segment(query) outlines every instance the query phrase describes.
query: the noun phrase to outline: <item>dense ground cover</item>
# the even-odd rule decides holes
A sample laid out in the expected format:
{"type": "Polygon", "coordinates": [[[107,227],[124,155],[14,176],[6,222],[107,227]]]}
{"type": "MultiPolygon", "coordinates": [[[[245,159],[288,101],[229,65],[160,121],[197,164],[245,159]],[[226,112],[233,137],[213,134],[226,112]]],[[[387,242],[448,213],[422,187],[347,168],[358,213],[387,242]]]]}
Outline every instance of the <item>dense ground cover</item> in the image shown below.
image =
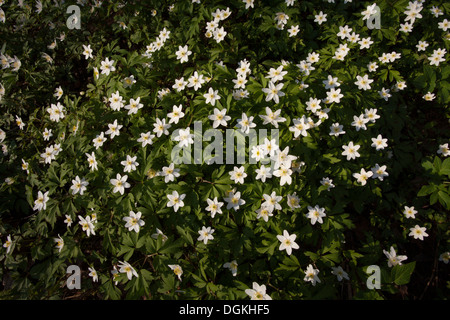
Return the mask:
{"type": "Polygon", "coordinates": [[[448,64],[450,3],[443,1],[328,1],[264,0],[198,1],[10,1],[0,1],[1,62],[0,79],[1,192],[0,197],[0,270],[2,298],[53,299],[252,299],[443,299],[449,296],[449,253],[450,165],[449,134],[450,68],[448,64]],[[243,149],[223,142],[224,159],[233,151],[245,153],[245,163],[212,161],[206,157],[209,145],[229,128],[237,133],[266,130],[269,137],[243,149]],[[173,151],[180,147],[201,147],[203,159],[177,163],[173,151]],[[73,264],[81,269],[80,289],[67,288],[67,268],[73,264]],[[380,287],[371,288],[369,279],[379,267],[380,287]],[[208,140],[204,133],[210,130],[216,138],[208,140]],[[379,28],[370,25],[378,14],[379,28]],[[78,11],[66,11],[69,5],[77,5],[78,11]]]}

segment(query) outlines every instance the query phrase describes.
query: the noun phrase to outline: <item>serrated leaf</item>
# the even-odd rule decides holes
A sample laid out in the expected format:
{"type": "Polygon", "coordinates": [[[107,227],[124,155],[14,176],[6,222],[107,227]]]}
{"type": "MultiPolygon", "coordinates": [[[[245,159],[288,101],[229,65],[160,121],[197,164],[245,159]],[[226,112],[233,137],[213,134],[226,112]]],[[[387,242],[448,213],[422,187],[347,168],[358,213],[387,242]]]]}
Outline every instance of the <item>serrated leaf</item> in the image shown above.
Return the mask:
{"type": "Polygon", "coordinates": [[[408,263],[404,265],[397,265],[393,267],[391,273],[391,277],[394,283],[398,285],[404,285],[409,283],[410,279],[411,276],[415,268],[416,262],[414,261],[415,262],[408,263]]]}

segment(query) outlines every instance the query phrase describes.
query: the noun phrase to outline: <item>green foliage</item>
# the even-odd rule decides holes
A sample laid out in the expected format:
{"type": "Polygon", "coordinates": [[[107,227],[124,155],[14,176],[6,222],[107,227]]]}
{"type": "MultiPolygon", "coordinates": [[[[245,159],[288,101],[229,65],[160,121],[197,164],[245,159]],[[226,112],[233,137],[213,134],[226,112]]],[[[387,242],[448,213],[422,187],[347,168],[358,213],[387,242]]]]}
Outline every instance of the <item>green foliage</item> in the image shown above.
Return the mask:
{"type": "MultiPolygon", "coordinates": [[[[450,189],[450,160],[448,156],[450,84],[449,33],[438,25],[449,16],[450,6],[444,1],[426,1],[410,32],[401,31],[409,1],[377,1],[381,11],[381,29],[368,29],[362,13],[372,2],[294,1],[293,6],[284,1],[255,0],[254,7],[247,8],[243,0],[130,1],[81,1],[81,30],[66,27],[68,1],[42,1],[42,12],[37,12],[33,0],[20,7],[16,1],[4,1],[1,7],[7,19],[0,23],[2,68],[0,72],[1,143],[0,170],[0,257],[1,299],[247,299],[254,283],[266,286],[266,293],[273,299],[440,299],[448,297],[448,272],[450,189]],[[170,165],[177,143],[171,136],[177,129],[194,128],[194,122],[202,123],[202,133],[214,128],[210,116],[224,109],[231,120],[217,128],[225,136],[225,129],[236,129],[244,113],[252,117],[257,129],[279,129],[279,147],[296,159],[289,164],[291,181],[285,183],[275,175],[264,181],[256,177],[260,164],[248,163],[253,150],[245,150],[245,183],[237,183],[229,174],[242,164],[210,164],[205,160],[174,165],[179,174],[170,181],[161,171],[170,165]],[[275,85],[283,82],[278,104],[263,91],[272,83],[268,75],[278,67],[287,72],[275,85]],[[272,192],[281,197],[281,209],[274,209],[266,222],[257,212],[272,192]],[[69,290],[66,285],[69,265],[78,265],[82,271],[81,290],[69,290]],[[381,266],[381,290],[371,290],[366,287],[368,265],[381,266]],[[160,136],[153,130],[161,119],[168,123],[174,107],[181,106],[184,115],[160,136]],[[347,26],[362,39],[370,37],[373,44],[363,49],[358,42],[339,37],[340,27],[347,26]],[[337,76],[342,99],[330,103],[324,80],[337,76]],[[232,13],[216,22],[227,34],[220,42],[206,29],[217,13],[232,13]],[[181,77],[186,81],[197,73],[206,81],[196,90],[190,85],[179,91],[173,86],[181,77]],[[386,166],[387,175],[360,180],[355,176],[364,170],[376,173],[375,165],[386,166]],[[299,249],[279,250],[284,231],[294,236],[299,249]],[[391,248],[408,259],[389,268],[385,252],[391,248]],[[235,211],[225,199],[231,191],[239,192],[245,202],[235,211]],[[372,108],[379,117],[359,128],[354,123],[356,117],[369,114],[372,108]],[[351,142],[360,146],[358,158],[348,160],[342,151],[351,142]],[[285,121],[264,124],[267,109],[278,110],[285,121]],[[239,92],[233,82],[247,62],[246,85],[239,92]],[[211,214],[207,209],[209,199],[223,202],[222,213],[211,214]],[[141,213],[139,230],[125,227],[132,213],[141,213]],[[117,174],[127,175],[128,188],[115,192],[117,174]],[[182,194],[184,205],[175,210],[167,195],[182,194]],[[372,80],[370,89],[361,89],[355,82],[365,74],[372,80]],[[304,134],[294,134],[295,125],[303,118],[309,127],[304,134]],[[315,205],[327,215],[315,222],[309,215],[315,205]],[[214,229],[210,241],[199,240],[202,227],[214,229]],[[124,171],[127,156],[136,157],[136,170],[124,171]],[[177,51],[185,45],[191,52],[186,62],[181,62],[177,51]],[[221,98],[212,105],[205,96],[211,87],[221,98]],[[143,105],[134,114],[124,107],[134,99],[143,105]],[[423,240],[410,233],[416,225],[427,229],[423,240]],[[308,281],[308,266],[318,271],[320,282],[308,281]],[[312,98],[318,99],[322,113],[312,111],[308,104],[312,98]],[[436,50],[445,51],[439,64],[429,63],[436,50]],[[121,134],[113,137],[107,131],[116,120],[121,134]],[[114,61],[109,75],[101,73],[105,60],[114,61]],[[73,192],[73,185],[87,181],[85,192],[73,192]],[[400,55],[387,63],[378,58],[392,52],[400,55]],[[381,134],[388,144],[377,149],[374,140],[381,134]],[[114,108],[112,102],[115,95],[123,98],[122,108],[114,108]],[[340,123],[345,133],[333,135],[331,126],[340,123]],[[59,105],[64,107],[61,118],[48,111],[59,105]],[[349,53],[337,59],[340,45],[348,45],[349,53]],[[147,132],[154,136],[146,146],[139,140],[147,132]],[[278,12],[289,17],[285,25],[277,23],[278,12]],[[107,139],[99,147],[94,141],[102,132],[107,139]],[[349,278],[339,279],[335,272],[340,266],[349,278]],[[320,11],[327,15],[324,24],[315,22],[320,11]],[[224,264],[236,261],[236,275],[224,264]],[[419,40],[429,43],[424,51],[417,50],[419,40]],[[435,18],[431,10],[435,5],[443,14],[435,18]],[[49,197],[45,209],[40,207],[43,194],[49,197]],[[416,211],[414,218],[405,213],[406,206],[416,211]],[[299,33],[289,36],[293,26],[299,25],[299,33]],[[90,44],[92,58],[83,53],[90,44]],[[20,61],[20,68],[14,70],[15,57],[20,61]],[[96,169],[88,160],[95,154],[96,169]],[[52,130],[49,139],[44,139],[45,130],[52,130]],[[298,196],[298,207],[289,201],[298,196]],[[26,125],[20,129],[17,118],[26,125]],[[62,95],[55,94],[60,86],[62,95]]],[[[214,139],[199,141],[204,151],[214,139]]]]}

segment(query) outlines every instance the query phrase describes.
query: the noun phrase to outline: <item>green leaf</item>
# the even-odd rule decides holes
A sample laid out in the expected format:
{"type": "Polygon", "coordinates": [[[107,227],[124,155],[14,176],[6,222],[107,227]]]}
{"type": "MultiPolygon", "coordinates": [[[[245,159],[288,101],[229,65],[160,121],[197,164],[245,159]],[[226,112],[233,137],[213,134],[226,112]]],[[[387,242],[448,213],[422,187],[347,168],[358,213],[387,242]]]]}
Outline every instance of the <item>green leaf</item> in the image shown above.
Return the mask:
{"type": "Polygon", "coordinates": [[[448,210],[450,210],[450,198],[449,194],[443,191],[439,191],[437,192],[439,201],[442,205],[443,206],[448,210]]]}
{"type": "Polygon", "coordinates": [[[416,263],[415,261],[404,265],[397,265],[392,268],[391,273],[391,279],[392,277],[394,283],[398,285],[404,285],[409,283],[410,279],[411,276],[415,268],[416,263]]]}
{"type": "Polygon", "coordinates": [[[446,158],[442,163],[439,172],[440,175],[449,175],[450,177],[450,158],[446,158]]]}
{"type": "Polygon", "coordinates": [[[158,251],[160,253],[166,254],[173,253],[180,251],[180,243],[181,242],[177,241],[172,242],[166,241],[158,251]]]}
{"type": "Polygon", "coordinates": [[[426,196],[432,193],[437,189],[436,185],[430,184],[432,185],[428,185],[422,186],[417,195],[417,196],[422,197],[422,196],[426,196]]]}

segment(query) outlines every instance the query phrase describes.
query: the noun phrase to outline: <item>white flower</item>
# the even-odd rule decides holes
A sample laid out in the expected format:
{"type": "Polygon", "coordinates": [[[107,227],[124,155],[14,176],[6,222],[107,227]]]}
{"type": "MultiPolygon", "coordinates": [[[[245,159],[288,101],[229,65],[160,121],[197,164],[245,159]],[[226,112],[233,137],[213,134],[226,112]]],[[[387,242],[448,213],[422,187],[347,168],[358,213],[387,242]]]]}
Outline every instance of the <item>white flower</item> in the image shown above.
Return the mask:
{"type": "Polygon", "coordinates": [[[219,27],[221,28],[216,28],[213,33],[214,40],[218,43],[219,43],[224,39],[227,34],[223,27],[219,27]]]}
{"type": "Polygon", "coordinates": [[[436,97],[434,93],[428,92],[422,97],[425,101],[431,101],[435,99],[436,97]]]}
{"type": "Polygon", "coordinates": [[[225,108],[220,111],[216,108],[214,108],[214,113],[213,115],[209,115],[208,118],[213,121],[213,128],[217,128],[220,125],[227,127],[227,120],[228,122],[231,118],[231,117],[226,115],[226,111],[227,111],[225,108]]]}
{"type": "Polygon", "coordinates": [[[270,123],[271,124],[276,128],[278,128],[278,122],[282,122],[286,121],[286,118],[282,117],[280,117],[281,109],[279,109],[274,112],[268,107],[265,108],[266,114],[267,115],[259,115],[261,119],[263,119],[264,120],[263,125],[270,123]]]}
{"type": "Polygon", "coordinates": [[[187,45],[183,46],[185,47],[179,46],[177,51],[176,52],[177,59],[180,60],[180,63],[183,63],[188,61],[188,57],[193,53],[189,50],[187,45]]]}
{"type": "Polygon", "coordinates": [[[417,51],[425,51],[428,46],[429,46],[428,42],[424,41],[418,41],[420,42],[416,45],[417,51]]]}
{"type": "Polygon", "coordinates": [[[227,198],[224,198],[224,199],[227,203],[227,209],[231,209],[232,208],[236,211],[238,210],[240,206],[245,204],[246,202],[245,200],[241,199],[241,193],[239,192],[234,193],[233,191],[230,191],[227,198]]]}
{"type": "Polygon", "coordinates": [[[266,293],[266,286],[264,285],[260,285],[255,282],[253,282],[252,287],[254,289],[246,289],[245,292],[251,299],[252,300],[272,300],[270,296],[267,294],[266,293]]]}
{"type": "Polygon", "coordinates": [[[258,146],[252,146],[250,158],[255,159],[257,162],[262,160],[263,158],[264,160],[264,151],[262,146],[260,145],[256,145],[258,146]]]}
{"type": "Polygon", "coordinates": [[[346,133],[343,129],[343,125],[341,125],[338,123],[334,123],[330,128],[330,135],[338,136],[346,133]]]}
{"type": "Polygon", "coordinates": [[[79,176],[76,176],[74,180],[72,180],[72,185],[70,189],[72,190],[72,194],[74,195],[79,192],[81,196],[84,192],[87,188],[85,187],[90,183],[86,181],[85,180],[84,178],[80,180],[79,176]]]}
{"type": "Polygon", "coordinates": [[[373,174],[373,172],[371,171],[366,172],[364,168],[362,168],[360,172],[361,173],[353,173],[353,177],[357,179],[357,182],[361,183],[362,187],[363,186],[367,183],[368,178],[370,178],[373,174]]]}
{"type": "Polygon", "coordinates": [[[426,228],[424,227],[420,227],[419,225],[415,225],[415,227],[414,228],[410,228],[410,231],[409,236],[413,236],[415,240],[416,239],[419,239],[423,241],[424,239],[424,237],[428,237],[428,234],[424,231],[426,231],[426,228]]]}
{"type": "Polygon", "coordinates": [[[203,241],[204,244],[207,244],[208,240],[212,240],[215,238],[212,236],[212,232],[213,234],[215,230],[210,227],[207,227],[207,229],[204,225],[201,230],[198,231],[199,235],[200,236],[196,239],[199,241],[203,241]]]}
{"type": "Polygon", "coordinates": [[[281,210],[282,208],[280,204],[278,203],[282,200],[282,196],[277,196],[275,191],[273,191],[270,195],[266,194],[263,194],[263,197],[265,201],[262,204],[262,206],[266,206],[272,210],[270,211],[277,210],[281,210]]]}
{"type": "Polygon", "coordinates": [[[279,151],[279,147],[275,139],[268,140],[270,139],[266,138],[265,137],[263,145],[263,149],[265,153],[265,155],[269,155],[271,157],[275,156],[276,152],[279,151]]]}
{"type": "MultiPolygon", "coordinates": [[[[290,168],[293,161],[297,159],[297,157],[292,155],[289,155],[289,147],[287,147],[283,150],[277,149],[277,150],[271,158],[275,163],[274,164],[273,169],[277,169],[282,166],[287,167],[285,168],[290,168]]],[[[292,172],[288,173],[291,174],[292,172]]]]}
{"type": "Polygon", "coordinates": [[[409,206],[404,206],[404,209],[403,214],[404,214],[406,218],[412,218],[414,219],[417,212],[414,207],[415,206],[407,207],[409,206]]]}
{"type": "Polygon", "coordinates": [[[163,167],[162,170],[162,174],[165,178],[165,183],[167,183],[171,181],[174,181],[175,178],[180,176],[179,171],[181,171],[177,168],[174,168],[174,163],[172,163],[167,167],[163,167]]]}
{"type": "Polygon", "coordinates": [[[369,119],[365,118],[364,114],[362,114],[358,117],[359,116],[353,116],[353,120],[355,120],[350,124],[356,128],[356,131],[359,131],[360,129],[367,130],[366,123],[370,122],[369,121],[369,119]]]}
{"type": "Polygon", "coordinates": [[[123,101],[124,101],[122,96],[120,95],[119,91],[115,91],[117,92],[111,94],[111,96],[108,100],[110,103],[111,108],[116,111],[119,111],[124,105],[123,101]]]}
{"type": "Polygon", "coordinates": [[[336,186],[332,183],[333,181],[333,180],[327,177],[324,177],[320,182],[322,185],[327,187],[327,191],[330,191],[330,189],[335,187],[336,186]]]}
{"type": "Polygon", "coordinates": [[[373,72],[377,70],[378,66],[376,62],[372,62],[368,64],[367,67],[369,72],[373,72]]]}
{"type": "Polygon", "coordinates": [[[245,9],[254,8],[254,0],[242,0],[246,5],[245,9]]]}
{"type": "Polygon", "coordinates": [[[340,281],[342,281],[344,279],[349,280],[348,274],[345,272],[341,266],[337,266],[339,267],[332,267],[332,274],[337,276],[337,280],[340,281]]]}
{"type": "Polygon", "coordinates": [[[260,165],[262,166],[258,169],[255,169],[255,171],[257,174],[256,178],[257,180],[261,180],[263,183],[265,182],[267,178],[271,178],[272,176],[271,172],[271,168],[269,167],[265,167],[264,165],[260,165]]]}
{"type": "Polygon", "coordinates": [[[289,19],[289,16],[283,12],[280,12],[276,13],[275,21],[276,19],[277,23],[283,24],[283,25],[287,24],[287,20],[289,19]]]}
{"type": "Polygon", "coordinates": [[[54,97],[58,98],[56,99],[58,100],[62,97],[63,93],[63,91],[60,85],[58,88],[56,88],[54,95],[54,97]]]}
{"type": "Polygon", "coordinates": [[[444,49],[440,49],[438,50],[434,50],[433,53],[428,59],[430,61],[430,65],[434,65],[439,66],[440,62],[444,62],[445,61],[444,57],[446,53],[446,50],[444,49]]]}
{"type": "Polygon", "coordinates": [[[380,117],[377,113],[377,109],[372,109],[373,108],[369,109],[365,109],[365,118],[369,120],[370,122],[375,123],[377,119],[381,118],[380,117]]]}
{"type": "Polygon", "coordinates": [[[362,90],[366,90],[371,89],[371,88],[370,84],[374,81],[373,79],[369,79],[367,74],[362,77],[358,75],[357,77],[357,81],[355,83],[358,87],[359,90],[364,89],[362,90]]]}
{"type": "Polygon", "coordinates": [[[139,96],[136,100],[132,99],[130,99],[129,104],[124,107],[125,109],[129,110],[128,113],[128,115],[135,114],[137,114],[137,111],[142,108],[143,108],[143,104],[141,103],[140,102],[140,98],[139,96]]]}
{"type": "Polygon", "coordinates": [[[295,191],[292,195],[290,194],[287,195],[287,203],[290,209],[293,210],[301,207],[300,204],[300,200],[297,195],[295,191]]]}
{"type": "Polygon", "coordinates": [[[149,132],[145,133],[140,133],[140,138],[137,139],[137,143],[138,142],[142,143],[142,147],[145,147],[148,143],[150,146],[153,142],[153,140],[151,139],[155,138],[155,135],[152,135],[149,130],[149,132]]]}
{"type": "Polygon", "coordinates": [[[315,15],[315,19],[314,22],[316,22],[320,25],[324,22],[328,21],[327,20],[326,18],[327,14],[324,14],[321,10],[318,15],[315,15]]]}
{"type": "Polygon", "coordinates": [[[215,104],[216,100],[218,100],[221,98],[218,94],[218,90],[214,90],[214,89],[210,87],[207,93],[203,95],[206,100],[205,104],[206,103],[210,103],[213,107],[215,104]]]}
{"type": "Polygon", "coordinates": [[[279,81],[283,80],[283,78],[287,73],[287,71],[283,71],[283,65],[282,65],[277,68],[278,69],[272,68],[271,67],[266,78],[270,79],[273,84],[279,81]]]}
{"type": "Polygon", "coordinates": [[[296,36],[299,31],[300,31],[299,26],[300,25],[297,25],[293,26],[295,25],[292,26],[287,30],[289,34],[289,37],[293,37],[296,36]]]}
{"type": "Polygon", "coordinates": [[[331,88],[330,91],[326,92],[327,96],[326,100],[327,98],[328,103],[334,103],[332,102],[339,103],[340,103],[340,100],[343,96],[344,95],[340,93],[341,91],[340,87],[339,89],[331,88]]]}
{"type": "Polygon", "coordinates": [[[368,38],[363,38],[362,40],[358,41],[358,43],[360,46],[360,50],[365,49],[369,49],[371,44],[375,43],[371,40],[371,37],[366,37],[368,38]]]}
{"type": "Polygon", "coordinates": [[[372,174],[373,172],[372,178],[374,179],[378,178],[381,181],[383,181],[385,176],[386,177],[390,175],[386,172],[386,165],[381,166],[381,167],[377,164],[376,163],[375,167],[371,168],[372,174]]]}
{"type": "Polygon", "coordinates": [[[114,72],[116,69],[113,65],[115,61],[113,60],[110,61],[109,58],[106,58],[105,60],[101,62],[101,68],[100,66],[101,72],[101,74],[104,74],[108,76],[111,73],[109,72],[114,72]]]}
{"type": "Polygon", "coordinates": [[[388,139],[383,138],[380,133],[377,137],[378,138],[371,138],[372,142],[371,146],[376,148],[377,152],[379,150],[385,149],[383,148],[387,147],[387,141],[388,139]]]}
{"type": "Polygon", "coordinates": [[[184,117],[185,114],[184,113],[182,110],[182,105],[180,104],[179,106],[173,105],[173,111],[167,115],[169,118],[169,124],[173,123],[178,124],[179,120],[184,117]]]}
{"type": "Polygon", "coordinates": [[[101,132],[100,134],[96,136],[97,137],[92,140],[94,143],[94,145],[96,148],[97,149],[103,145],[103,143],[108,139],[104,137],[104,132],[101,132]]]}
{"type": "Polygon", "coordinates": [[[280,177],[280,185],[282,186],[287,183],[288,184],[290,185],[292,182],[292,176],[291,178],[292,171],[290,168],[282,164],[278,169],[273,172],[273,175],[277,177],[280,177]]]}
{"type": "Polygon", "coordinates": [[[127,77],[122,80],[123,86],[124,88],[128,88],[132,86],[132,85],[137,82],[136,81],[134,77],[134,75],[130,75],[132,76],[127,77]]]}
{"type": "Polygon", "coordinates": [[[83,52],[82,52],[85,57],[86,60],[90,58],[93,58],[93,54],[92,56],[93,50],[91,49],[91,45],[89,44],[88,46],[84,45],[82,45],[83,47],[83,52]]]}
{"type": "Polygon", "coordinates": [[[286,94],[284,92],[280,91],[283,87],[284,84],[282,83],[275,85],[274,82],[270,81],[269,80],[268,87],[269,88],[263,88],[262,91],[267,94],[265,101],[267,102],[271,100],[275,100],[273,101],[278,104],[279,102],[279,97],[282,97],[286,94]]]}
{"type": "Polygon", "coordinates": [[[37,211],[46,210],[46,204],[49,199],[48,195],[49,191],[42,193],[40,190],[38,193],[38,198],[35,200],[33,210],[39,210],[37,211]]]}
{"type": "MultiPolygon", "coordinates": [[[[314,113],[316,113],[318,109],[322,108],[321,107],[320,105],[320,101],[319,99],[310,97],[309,101],[306,102],[307,108],[305,109],[314,113]]],[[[333,87],[334,89],[334,86],[333,87]]]]}
{"type": "Polygon", "coordinates": [[[201,88],[202,84],[205,83],[205,78],[204,80],[203,75],[199,75],[197,71],[195,71],[193,75],[188,79],[189,83],[186,85],[189,87],[193,87],[196,92],[199,88],[201,88]]]}
{"type": "Polygon", "coordinates": [[[209,211],[211,215],[211,216],[213,219],[216,213],[222,214],[222,212],[221,207],[222,207],[224,203],[218,201],[217,197],[216,197],[212,200],[208,198],[207,200],[208,206],[206,207],[206,211],[209,211]]]}
{"type": "Polygon", "coordinates": [[[140,228],[141,227],[145,225],[145,223],[141,218],[142,213],[140,212],[135,213],[134,211],[130,211],[128,217],[124,217],[123,220],[126,222],[125,227],[128,228],[128,231],[132,231],[133,230],[137,233],[139,232],[140,228]]]}
{"type": "Polygon", "coordinates": [[[170,124],[166,124],[166,120],[164,118],[162,121],[158,118],[156,118],[156,123],[153,124],[154,127],[153,132],[155,132],[157,137],[159,137],[163,134],[168,135],[169,133],[168,129],[172,126],[170,124]]]}
{"type": "Polygon", "coordinates": [[[388,259],[388,266],[391,267],[398,265],[402,265],[402,261],[406,260],[407,258],[407,256],[403,255],[397,256],[395,249],[391,246],[390,248],[390,252],[383,250],[383,252],[388,259]]]}
{"type": "Polygon", "coordinates": [[[53,239],[56,244],[56,248],[58,249],[58,252],[61,252],[62,248],[63,250],[64,245],[64,241],[58,233],[58,238],[53,238],[53,239]]]}
{"type": "Polygon", "coordinates": [[[317,205],[314,207],[308,206],[308,212],[306,216],[307,218],[311,219],[311,224],[313,225],[317,222],[319,222],[321,224],[323,223],[323,219],[322,218],[326,216],[325,211],[325,209],[320,207],[317,205]]]}
{"type": "Polygon", "coordinates": [[[122,273],[126,273],[127,275],[128,280],[131,280],[133,275],[138,278],[138,274],[134,268],[127,262],[125,262],[119,261],[119,268],[120,266],[119,272],[122,273]]]}
{"type": "Polygon", "coordinates": [[[243,112],[241,118],[237,120],[237,126],[244,134],[248,134],[250,131],[250,129],[256,127],[256,124],[254,123],[253,122],[254,117],[252,116],[249,117],[244,113],[243,112]]]}
{"type": "Polygon", "coordinates": [[[186,194],[183,194],[179,195],[177,191],[173,191],[172,194],[168,194],[167,197],[169,200],[169,202],[167,204],[168,207],[173,207],[174,211],[177,212],[180,207],[184,207],[184,204],[183,199],[185,198],[186,194]]]}
{"type": "Polygon", "coordinates": [[[178,132],[178,136],[174,136],[173,139],[174,141],[178,141],[178,146],[182,148],[183,147],[188,147],[189,145],[194,143],[193,137],[194,139],[194,134],[191,134],[190,132],[190,128],[185,128],[187,129],[179,129],[178,132]]]}
{"type": "Polygon", "coordinates": [[[6,253],[10,253],[9,252],[11,249],[12,242],[11,237],[11,235],[8,235],[6,238],[6,240],[4,244],[3,243],[3,248],[6,248],[6,253]]]}
{"type": "Polygon", "coordinates": [[[137,156],[132,157],[129,155],[127,155],[127,159],[123,161],[120,162],[120,164],[124,166],[123,171],[124,172],[128,172],[135,171],[137,166],[139,166],[139,163],[136,161],[137,157],[137,156]]]}
{"type": "Polygon", "coordinates": [[[293,249],[298,249],[299,245],[295,242],[296,236],[295,234],[288,235],[290,234],[285,230],[284,230],[282,235],[277,235],[277,238],[281,243],[279,247],[279,251],[286,250],[287,254],[291,256],[292,250],[293,249]]]}
{"type": "Polygon", "coordinates": [[[63,222],[67,224],[67,228],[69,228],[73,222],[72,218],[68,215],[66,213],[65,218],[67,219],[63,220],[65,221],[63,222]]]}
{"type": "Polygon", "coordinates": [[[110,134],[110,138],[112,139],[116,136],[119,136],[120,134],[120,129],[124,126],[122,125],[118,125],[117,120],[117,118],[112,124],[108,124],[109,129],[104,133],[106,134],[110,134]]]}
{"type": "Polygon", "coordinates": [[[439,150],[438,148],[437,154],[442,154],[444,156],[449,156],[450,154],[450,149],[448,145],[448,143],[444,143],[446,144],[439,145],[439,150]]]}
{"type": "Polygon", "coordinates": [[[159,236],[161,236],[163,242],[165,242],[168,238],[160,229],[156,228],[156,233],[155,233],[150,236],[154,239],[158,239],[159,236]]]}
{"type": "Polygon", "coordinates": [[[174,274],[177,276],[180,281],[182,281],[181,277],[183,273],[183,271],[181,267],[182,266],[175,264],[177,265],[168,265],[168,266],[172,271],[173,269],[174,274]]]}
{"type": "Polygon", "coordinates": [[[438,23],[438,28],[444,31],[448,31],[446,30],[450,28],[450,21],[449,21],[446,19],[442,20],[444,21],[438,23]]]}
{"type": "Polygon", "coordinates": [[[244,178],[248,176],[247,175],[244,171],[246,169],[242,166],[239,168],[235,166],[233,171],[229,172],[231,180],[234,180],[235,183],[239,183],[243,184],[244,182],[244,178]]]}
{"type": "Polygon", "coordinates": [[[347,145],[345,145],[341,147],[345,150],[342,153],[342,155],[347,156],[347,160],[356,159],[356,157],[360,157],[360,155],[358,152],[360,145],[354,145],[352,141],[347,145]]]}
{"type": "Polygon", "coordinates": [[[88,269],[90,272],[88,275],[93,278],[93,282],[98,282],[98,275],[96,270],[92,267],[93,268],[89,267],[88,266],[88,269]]]}
{"type": "Polygon", "coordinates": [[[116,179],[110,179],[110,183],[114,186],[113,193],[120,192],[121,195],[123,195],[125,190],[125,188],[129,188],[131,185],[127,182],[128,176],[126,175],[122,176],[118,173],[117,172],[116,179]]]}
{"type": "Polygon", "coordinates": [[[95,227],[92,222],[90,216],[88,216],[85,218],[83,218],[80,214],[78,217],[80,221],[79,220],[79,224],[82,226],[82,229],[84,232],[85,230],[88,237],[92,234],[93,235],[95,235],[95,227]]]}
{"type": "Polygon", "coordinates": [[[50,137],[53,136],[52,131],[52,129],[48,130],[46,127],[43,133],[43,136],[45,141],[49,141],[50,137]]]}
{"type": "Polygon", "coordinates": [[[313,286],[315,286],[317,282],[321,282],[319,278],[318,277],[319,270],[314,268],[311,264],[309,264],[305,272],[305,274],[304,281],[311,282],[313,286]]]}
{"type": "Polygon", "coordinates": [[[273,207],[270,207],[266,205],[261,205],[261,206],[257,211],[256,209],[257,216],[256,218],[258,219],[263,218],[264,221],[267,222],[269,217],[273,216],[273,207]]]}
{"type": "Polygon", "coordinates": [[[439,257],[439,261],[443,261],[446,264],[448,264],[450,260],[450,252],[449,251],[442,253],[439,257]]]}
{"type": "Polygon", "coordinates": [[[184,80],[184,77],[182,77],[180,78],[175,80],[175,84],[172,87],[172,88],[177,90],[177,92],[179,92],[185,89],[185,88],[188,83],[188,82],[184,80]]]}
{"type": "Polygon", "coordinates": [[[49,146],[51,147],[46,147],[46,148],[45,152],[41,154],[41,157],[44,158],[44,162],[47,164],[50,164],[53,159],[54,161],[56,153],[53,146],[49,146]]]}
{"type": "Polygon", "coordinates": [[[23,159],[22,160],[22,166],[21,164],[22,170],[26,170],[28,175],[29,173],[29,163],[27,162],[23,159]]]}
{"type": "MultiPolygon", "coordinates": [[[[59,102],[56,103],[58,104],[51,104],[51,105],[48,109],[47,107],[47,111],[50,115],[50,120],[57,122],[59,122],[59,120],[64,118],[65,116],[64,112],[65,110],[64,106],[59,102]]],[[[22,126],[21,129],[23,128],[22,126]]]]}
{"type": "Polygon", "coordinates": [[[411,32],[413,28],[413,24],[408,22],[403,23],[405,24],[400,24],[400,31],[401,31],[405,33],[409,33],[411,32]]]}
{"type": "Polygon", "coordinates": [[[336,35],[342,39],[344,39],[348,37],[352,31],[352,27],[351,29],[348,25],[343,26],[345,27],[339,26],[339,31],[336,35]]]}
{"type": "Polygon", "coordinates": [[[229,269],[234,277],[237,275],[237,269],[238,265],[236,260],[232,260],[234,261],[224,263],[223,266],[225,268],[229,269]]]}

